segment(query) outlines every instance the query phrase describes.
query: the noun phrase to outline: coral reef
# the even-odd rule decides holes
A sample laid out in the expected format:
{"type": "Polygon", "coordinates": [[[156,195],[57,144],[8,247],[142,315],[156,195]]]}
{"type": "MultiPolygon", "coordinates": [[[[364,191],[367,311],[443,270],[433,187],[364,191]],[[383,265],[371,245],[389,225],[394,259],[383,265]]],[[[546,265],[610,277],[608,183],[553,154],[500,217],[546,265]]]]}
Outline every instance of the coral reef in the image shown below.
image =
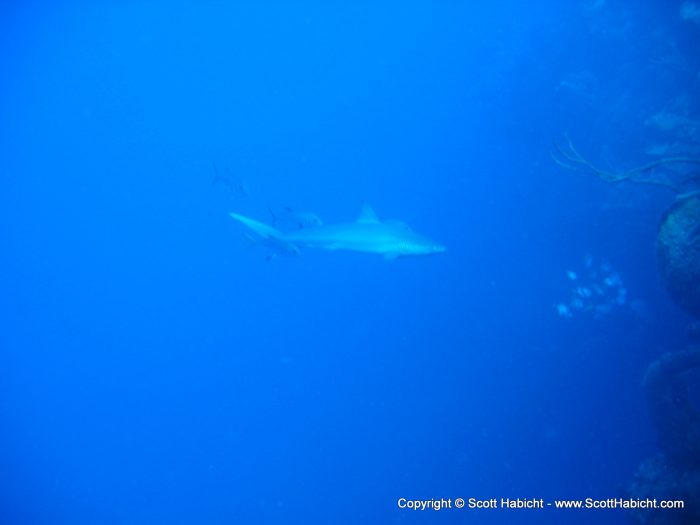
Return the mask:
{"type": "Polygon", "coordinates": [[[685,468],[692,468],[700,471],[700,415],[692,405],[689,398],[687,385],[683,373],[700,366],[700,346],[688,350],[666,354],[650,365],[644,379],[644,384],[651,420],[658,434],[659,446],[670,463],[685,468]]]}
{"type": "Polygon", "coordinates": [[[685,508],[681,510],[651,509],[639,509],[630,512],[630,519],[633,524],[669,525],[700,524],[700,415],[692,405],[684,375],[690,370],[700,367],[700,346],[688,350],[666,354],[650,365],[644,379],[644,386],[652,422],[658,434],[660,452],[657,456],[642,462],[632,482],[625,492],[635,498],[665,500],[684,500],[685,508]]]}
{"type": "Polygon", "coordinates": [[[657,237],[657,252],[660,273],[667,288],[674,301],[693,315],[700,317],[700,196],[695,196],[679,200],[667,213],[662,220],[657,237]]]}

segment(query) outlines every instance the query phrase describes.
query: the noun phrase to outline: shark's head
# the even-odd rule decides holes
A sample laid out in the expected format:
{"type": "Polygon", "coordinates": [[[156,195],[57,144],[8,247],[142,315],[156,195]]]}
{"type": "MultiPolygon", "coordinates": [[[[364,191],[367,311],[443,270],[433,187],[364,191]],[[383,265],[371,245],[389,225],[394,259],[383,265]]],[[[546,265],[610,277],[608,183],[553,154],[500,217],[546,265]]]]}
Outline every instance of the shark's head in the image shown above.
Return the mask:
{"type": "Polygon", "coordinates": [[[394,252],[394,256],[420,256],[436,254],[445,252],[447,248],[443,245],[433,240],[414,232],[405,222],[394,220],[388,220],[383,223],[390,227],[394,233],[396,238],[396,243],[394,252]]]}

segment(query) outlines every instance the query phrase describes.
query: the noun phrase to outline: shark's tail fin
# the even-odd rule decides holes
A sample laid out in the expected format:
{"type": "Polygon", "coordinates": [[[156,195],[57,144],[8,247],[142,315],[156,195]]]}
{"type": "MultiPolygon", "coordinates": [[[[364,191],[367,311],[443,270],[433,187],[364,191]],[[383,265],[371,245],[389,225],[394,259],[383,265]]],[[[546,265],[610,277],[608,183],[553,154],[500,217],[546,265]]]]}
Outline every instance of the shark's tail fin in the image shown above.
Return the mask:
{"type": "Polygon", "coordinates": [[[284,234],[273,227],[255,220],[236,213],[231,212],[230,215],[233,219],[242,224],[248,229],[246,236],[249,240],[252,238],[257,240],[257,244],[265,246],[277,253],[292,255],[299,255],[299,250],[297,246],[286,239],[284,234]]]}
{"type": "Polygon", "coordinates": [[[229,215],[235,220],[245,226],[257,236],[262,239],[282,239],[284,234],[273,227],[258,221],[236,213],[232,212],[229,215]]]}

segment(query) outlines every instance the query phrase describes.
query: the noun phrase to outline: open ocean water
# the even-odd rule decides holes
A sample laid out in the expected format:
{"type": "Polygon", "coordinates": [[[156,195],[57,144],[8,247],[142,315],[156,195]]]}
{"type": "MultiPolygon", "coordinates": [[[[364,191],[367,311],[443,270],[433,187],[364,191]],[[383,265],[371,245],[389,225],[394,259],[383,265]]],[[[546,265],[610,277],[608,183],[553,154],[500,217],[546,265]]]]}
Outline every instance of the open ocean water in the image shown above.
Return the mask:
{"type": "MultiPolygon", "coordinates": [[[[641,464],[661,451],[643,387],[644,372],[658,357],[693,345],[693,317],[672,300],[659,273],[655,243],[660,222],[678,197],[664,185],[606,181],[601,172],[616,174],[663,158],[700,158],[700,1],[611,0],[466,2],[147,2],[5,1],[0,6],[0,525],[476,523],[480,524],[636,524],[634,513],[618,509],[555,510],[554,500],[625,498],[641,464]],[[356,225],[409,227],[445,252],[407,256],[407,240],[391,246],[356,225]],[[544,503],[544,509],[503,509],[501,498],[544,503]],[[268,235],[232,219],[230,211],[275,229],[268,235]],[[326,231],[334,236],[312,245],[294,238],[326,231]],[[580,172],[565,168],[576,151],[588,162],[580,172]],[[380,222],[355,222],[370,205],[380,222]],[[486,507],[494,497],[498,508],[469,509],[470,498],[486,507]]],[[[677,470],[697,476],[696,488],[680,495],[692,509],[645,512],[648,523],[699,524],[700,467],[681,463],[677,470]]],[[[697,190],[700,166],[690,161],[641,174],[697,190]]],[[[700,374],[683,376],[694,406],[700,398],[700,374]]]]}

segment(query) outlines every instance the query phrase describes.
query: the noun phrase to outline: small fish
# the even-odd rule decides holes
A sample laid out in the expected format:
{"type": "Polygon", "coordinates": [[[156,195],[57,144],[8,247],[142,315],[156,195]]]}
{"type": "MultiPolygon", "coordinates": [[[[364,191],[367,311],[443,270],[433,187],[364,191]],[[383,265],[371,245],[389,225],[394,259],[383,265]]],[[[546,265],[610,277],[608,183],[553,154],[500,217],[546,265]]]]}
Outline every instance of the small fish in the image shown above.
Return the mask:
{"type": "Polygon", "coordinates": [[[605,278],[603,282],[608,287],[618,287],[622,286],[622,281],[618,274],[613,274],[608,277],[605,278]]]}
{"type": "Polygon", "coordinates": [[[615,300],[616,304],[621,305],[622,305],[626,304],[627,300],[627,293],[626,289],[622,288],[618,292],[617,296],[615,300]]]}
{"type": "Polygon", "coordinates": [[[310,212],[296,211],[289,207],[284,207],[282,213],[276,214],[271,208],[269,211],[272,218],[272,225],[275,226],[279,223],[291,224],[300,229],[305,228],[322,226],[323,222],[317,214],[310,212]]]}
{"type": "Polygon", "coordinates": [[[591,297],[592,294],[590,289],[586,287],[581,286],[576,289],[576,292],[580,297],[587,298],[591,297]]]}
{"type": "Polygon", "coordinates": [[[584,308],[584,304],[582,300],[578,298],[574,298],[571,302],[571,308],[573,309],[580,310],[584,308]]]}
{"type": "Polygon", "coordinates": [[[612,310],[612,305],[608,304],[600,304],[602,305],[597,305],[594,309],[595,313],[597,316],[608,315],[612,310]]]}
{"type": "Polygon", "coordinates": [[[577,274],[573,271],[567,271],[566,273],[567,277],[571,280],[576,280],[577,278],[577,274]]]}
{"type": "Polygon", "coordinates": [[[230,190],[233,193],[248,196],[250,193],[249,187],[243,182],[237,179],[225,175],[221,175],[215,163],[212,163],[215,175],[210,186],[215,187],[220,183],[230,190]]]}
{"type": "Polygon", "coordinates": [[[558,315],[566,318],[570,318],[572,317],[572,313],[568,306],[564,304],[557,304],[555,306],[558,315]]]}

